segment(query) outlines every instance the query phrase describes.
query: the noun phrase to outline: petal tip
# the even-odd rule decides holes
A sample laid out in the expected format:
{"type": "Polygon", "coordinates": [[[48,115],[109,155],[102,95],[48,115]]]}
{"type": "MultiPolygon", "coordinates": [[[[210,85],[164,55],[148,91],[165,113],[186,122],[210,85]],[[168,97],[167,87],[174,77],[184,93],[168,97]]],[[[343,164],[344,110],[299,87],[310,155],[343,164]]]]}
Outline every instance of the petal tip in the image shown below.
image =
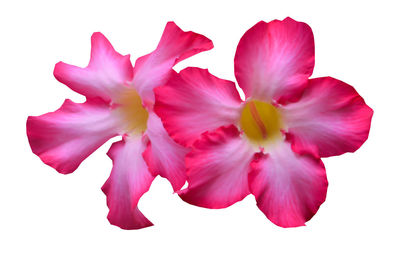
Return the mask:
{"type": "Polygon", "coordinates": [[[138,230],[154,226],[154,224],[150,221],[147,218],[146,221],[139,225],[132,223],[127,222],[123,223],[114,220],[110,214],[107,217],[107,219],[111,225],[118,227],[123,230],[138,230]]]}

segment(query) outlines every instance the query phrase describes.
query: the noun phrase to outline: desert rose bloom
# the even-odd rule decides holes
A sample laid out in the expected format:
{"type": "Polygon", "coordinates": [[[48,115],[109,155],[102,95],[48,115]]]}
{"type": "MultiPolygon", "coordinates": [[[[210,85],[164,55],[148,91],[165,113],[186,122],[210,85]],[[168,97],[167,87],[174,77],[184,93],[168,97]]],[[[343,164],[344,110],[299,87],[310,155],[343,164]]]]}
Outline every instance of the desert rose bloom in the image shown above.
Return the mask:
{"type": "Polygon", "coordinates": [[[188,177],[188,187],[180,192],[180,197],[188,203],[207,208],[225,208],[251,194],[255,196],[259,208],[276,226],[293,227],[304,225],[316,212],[325,199],[328,185],[325,169],[320,157],[334,156],[357,150],[367,139],[373,112],[350,85],[330,77],[310,79],[314,65],[314,43],[312,31],[307,24],[287,18],[282,21],[260,22],[246,32],[238,44],[234,62],[235,74],[239,85],[245,93],[246,101],[242,101],[233,82],[217,78],[205,70],[197,68],[187,68],[171,76],[166,85],[156,89],[156,99],[155,110],[162,120],[166,130],[175,141],[191,149],[186,158],[186,170],[188,177]]]}
{"type": "Polygon", "coordinates": [[[109,208],[108,218],[110,223],[125,229],[137,229],[153,225],[137,208],[138,200],[149,188],[155,176],[159,174],[167,178],[176,192],[185,184],[185,176],[183,162],[187,149],[177,144],[169,137],[160,120],[153,111],[154,99],[153,88],[164,83],[172,73],[172,67],[180,61],[195,54],[213,48],[212,42],[204,36],[191,32],[184,32],[171,21],[166,26],[157,48],[151,53],[137,59],[135,67],[132,67],[129,55],[123,56],[116,52],[106,38],[100,33],[93,33],[91,41],[92,46],[89,65],[84,69],[61,62],[55,65],[54,74],[56,79],[75,91],[85,96],[87,100],[83,103],[77,103],[67,100],[58,110],[36,117],[29,117],[27,121],[27,134],[33,153],[39,156],[44,163],[54,168],[59,172],[65,174],[73,172],[83,160],[109,139],[118,135],[123,136],[122,140],[113,144],[108,153],[113,162],[112,173],[102,188],[107,197],[107,204],[109,208]]]}

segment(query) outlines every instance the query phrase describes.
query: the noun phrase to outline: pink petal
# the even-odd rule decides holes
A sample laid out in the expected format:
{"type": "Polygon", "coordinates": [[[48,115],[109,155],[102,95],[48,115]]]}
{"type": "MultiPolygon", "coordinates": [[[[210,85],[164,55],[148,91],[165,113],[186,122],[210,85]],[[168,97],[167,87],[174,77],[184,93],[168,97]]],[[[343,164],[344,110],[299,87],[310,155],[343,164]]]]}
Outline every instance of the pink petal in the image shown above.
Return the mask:
{"type": "Polygon", "coordinates": [[[121,91],[125,90],[125,84],[133,78],[133,68],[131,64],[129,55],[123,56],[116,52],[105,36],[98,32],[92,35],[91,41],[92,47],[91,52],[91,56],[89,64],[86,68],[82,68],[61,62],[57,63],[54,70],[54,75],[58,81],[66,85],[73,90],[89,98],[94,98],[99,97],[106,101],[116,100],[120,94],[121,91]]]}
{"type": "Polygon", "coordinates": [[[152,112],[151,112],[148,119],[147,126],[148,127],[146,133],[150,141],[143,155],[144,158],[148,165],[151,172],[154,176],[160,175],[166,178],[171,182],[174,191],[181,189],[186,180],[184,161],[185,156],[188,151],[188,149],[174,142],[165,130],[160,119],[152,112]]]}
{"type": "Polygon", "coordinates": [[[187,154],[186,161],[188,180],[188,188],[183,190],[179,195],[183,200],[191,204],[203,207],[216,209],[227,207],[241,200],[249,194],[248,181],[248,177],[249,165],[254,154],[254,150],[241,135],[238,130],[234,125],[224,127],[220,127],[216,131],[203,133],[200,139],[194,143],[192,151],[187,154]]]}
{"type": "Polygon", "coordinates": [[[172,67],[179,62],[191,56],[206,50],[210,50],[213,46],[212,41],[202,35],[196,33],[183,31],[173,22],[168,22],[156,50],[149,54],[139,58],[135,63],[134,72],[133,86],[137,89],[145,103],[154,104],[154,96],[153,89],[165,83],[172,71],[172,67]]]}
{"type": "Polygon", "coordinates": [[[109,208],[108,220],[112,224],[124,229],[138,229],[154,225],[139,211],[137,205],[142,195],[149,190],[151,184],[155,177],[150,173],[142,155],[146,147],[146,142],[140,137],[128,137],[121,141],[114,143],[111,147],[108,153],[109,157],[113,160],[113,168],[110,176],[102,188],[107,197],[107,204],[109,208]]]}
{"type": "Polygon", "coordinates": [[[266,155],[261,152],[256,154],[251,165],[252,169],[249,174],[249,181],[251,193],[255,195],[258,206],[265,215],[275,224],[282,227],[294,227],[301,226],[313,217],[321,204],[325,201],[328,183],[326,177],[325,169],[321,160],[308,155],[299,155],[294,153],[286,141],[266,155]]]}
{"type": "Polygon", "coordinates": [[[240,117],[240,108],[241,100],[233,82],[220,79],[210,74],[208,70],[196,68],[186,68],[178,74],[174,73],[165,86],[160,87],[155,90],[156,97],[155,112],[160,116],[167,131],[174,140],[183,145],[188,146],[202,133],[208,130],[213,130],[219,127],[237,123],[240,117]]]}
{"type": "Polygon", "coordinates": [[[312,152],[317,157],[325,157],[338,155],[348,152],[355,152],[368,138],[373,111],[365,103],[362,97],[357,93],[353,87],[340,81],[329,77],[325,78],[311,79],[307,88],[302,97],[298,102],[282,107],[288,130],[288,137],[292,144],[292,149],[300,154],[306,151],[312,152]]]}
{"type": "Polygon", "coordinates": [[[235,57],[235,74],[240,87],[244,90],[246,98],[251,97],[267,101],[275,100],[282,103],[296,98],[307,82],[308,77],[312,74],[314,63],[314,42],[312,30],[307,24],[295,21],[291,18],[287,18],[282,21],[275,20],[268,23],[261,21],[246,32],[243,36],[238,45],[235,57]]]}
{"type": "Polygon", "coordinates": [[[44,163],[54,168],[59,172],[65,174],[73,172],[79,166],[81,162],[105,142],[112,137],[118,135],[118,120],[111,114],[108,106],[102,100],[93,100],[83,103],[75,103],[67,99],[62,106],[57,110],[40,116],[29,116],[27,122],[27,134],[32,151],[41,158],[44,163]]]}

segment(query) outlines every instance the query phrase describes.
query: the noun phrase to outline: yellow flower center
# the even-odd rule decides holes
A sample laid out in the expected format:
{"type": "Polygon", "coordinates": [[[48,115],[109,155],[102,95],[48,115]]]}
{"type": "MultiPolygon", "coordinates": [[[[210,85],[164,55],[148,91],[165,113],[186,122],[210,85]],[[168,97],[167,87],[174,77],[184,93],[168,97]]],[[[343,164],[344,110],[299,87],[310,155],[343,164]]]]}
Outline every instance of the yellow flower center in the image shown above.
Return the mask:
{"type": "Polygon", "coordinates": [[[282,122],[281,115],[276,107],[271,104],[257,100],[251,100],[245,104],[241,114],[240,123],[241,128],[250,141],[258,145],[265,145],[282,137],[281,131],[280,131],[283,125],[282,122]]]}
{"type": "Polygon", "coordinates": [[[140,134],[147,129],[148,112],[143,106],[142,101],[139,95],[133,88],[132,90],[128,90],[123,93],[121,97],[118,101],[119,106],[117,109],[120,113],[121,116],[124,121],[125,127],[124,131],[136,134],[140,134]]]}

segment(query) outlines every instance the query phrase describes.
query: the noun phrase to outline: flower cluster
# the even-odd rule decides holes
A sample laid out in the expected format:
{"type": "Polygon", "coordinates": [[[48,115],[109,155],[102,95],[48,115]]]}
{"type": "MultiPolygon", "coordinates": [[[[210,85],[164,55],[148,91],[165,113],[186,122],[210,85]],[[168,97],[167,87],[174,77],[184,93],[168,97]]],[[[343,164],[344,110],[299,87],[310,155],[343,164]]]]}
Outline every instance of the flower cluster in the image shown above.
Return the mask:
{"type": "Polygon", "coordinates": [[[153,225],[138,209],[139,198],[146,192],[157,175],[167,178],[181,198],[190,204],[215,209],[228,207],[250,194],[255,196],[259,209],[275,224],[282,227],[294,227],[303,225],[314,215],[325,200],[328,184],[322,158],[356,151],[368,137],[373,112],[352,86],[331,77],[310,79],[314,66],[314,41],[312,31],[307,24],[287,18],[282,21],[259,22],[244,34],[238,45],[234,61],[235,76],[245,95],[245,100],[241,99],[234,82],[217,78],[204,69],[189,67],[178,73],[172,69],[175,64],[184,59],[213,47],[212,41],[202,35],[183,31],[172,22],[167,24],[158,46],[153,52],[137,59],[133,68],[129,55],[124,56],[116,52],[102,33],[93,33],[90,62],[85,69],[61,62],[55,65],[54,76],[59,81],[86,98],[86,102],[77,104],[67,99],[58,110],[39,116],[29,116],[27,122],[27,134],[32,151],[46,164],[65,174],[73,172],[83,160],[113,136],[122,136],[121,141],[113,143],[108,153],[113,162],[111,174],[102,188],[107,197],[109,223],[125,229],[138,229],[153,225]],[[187,180],[188,188],[181,189],[187,180]]]}

